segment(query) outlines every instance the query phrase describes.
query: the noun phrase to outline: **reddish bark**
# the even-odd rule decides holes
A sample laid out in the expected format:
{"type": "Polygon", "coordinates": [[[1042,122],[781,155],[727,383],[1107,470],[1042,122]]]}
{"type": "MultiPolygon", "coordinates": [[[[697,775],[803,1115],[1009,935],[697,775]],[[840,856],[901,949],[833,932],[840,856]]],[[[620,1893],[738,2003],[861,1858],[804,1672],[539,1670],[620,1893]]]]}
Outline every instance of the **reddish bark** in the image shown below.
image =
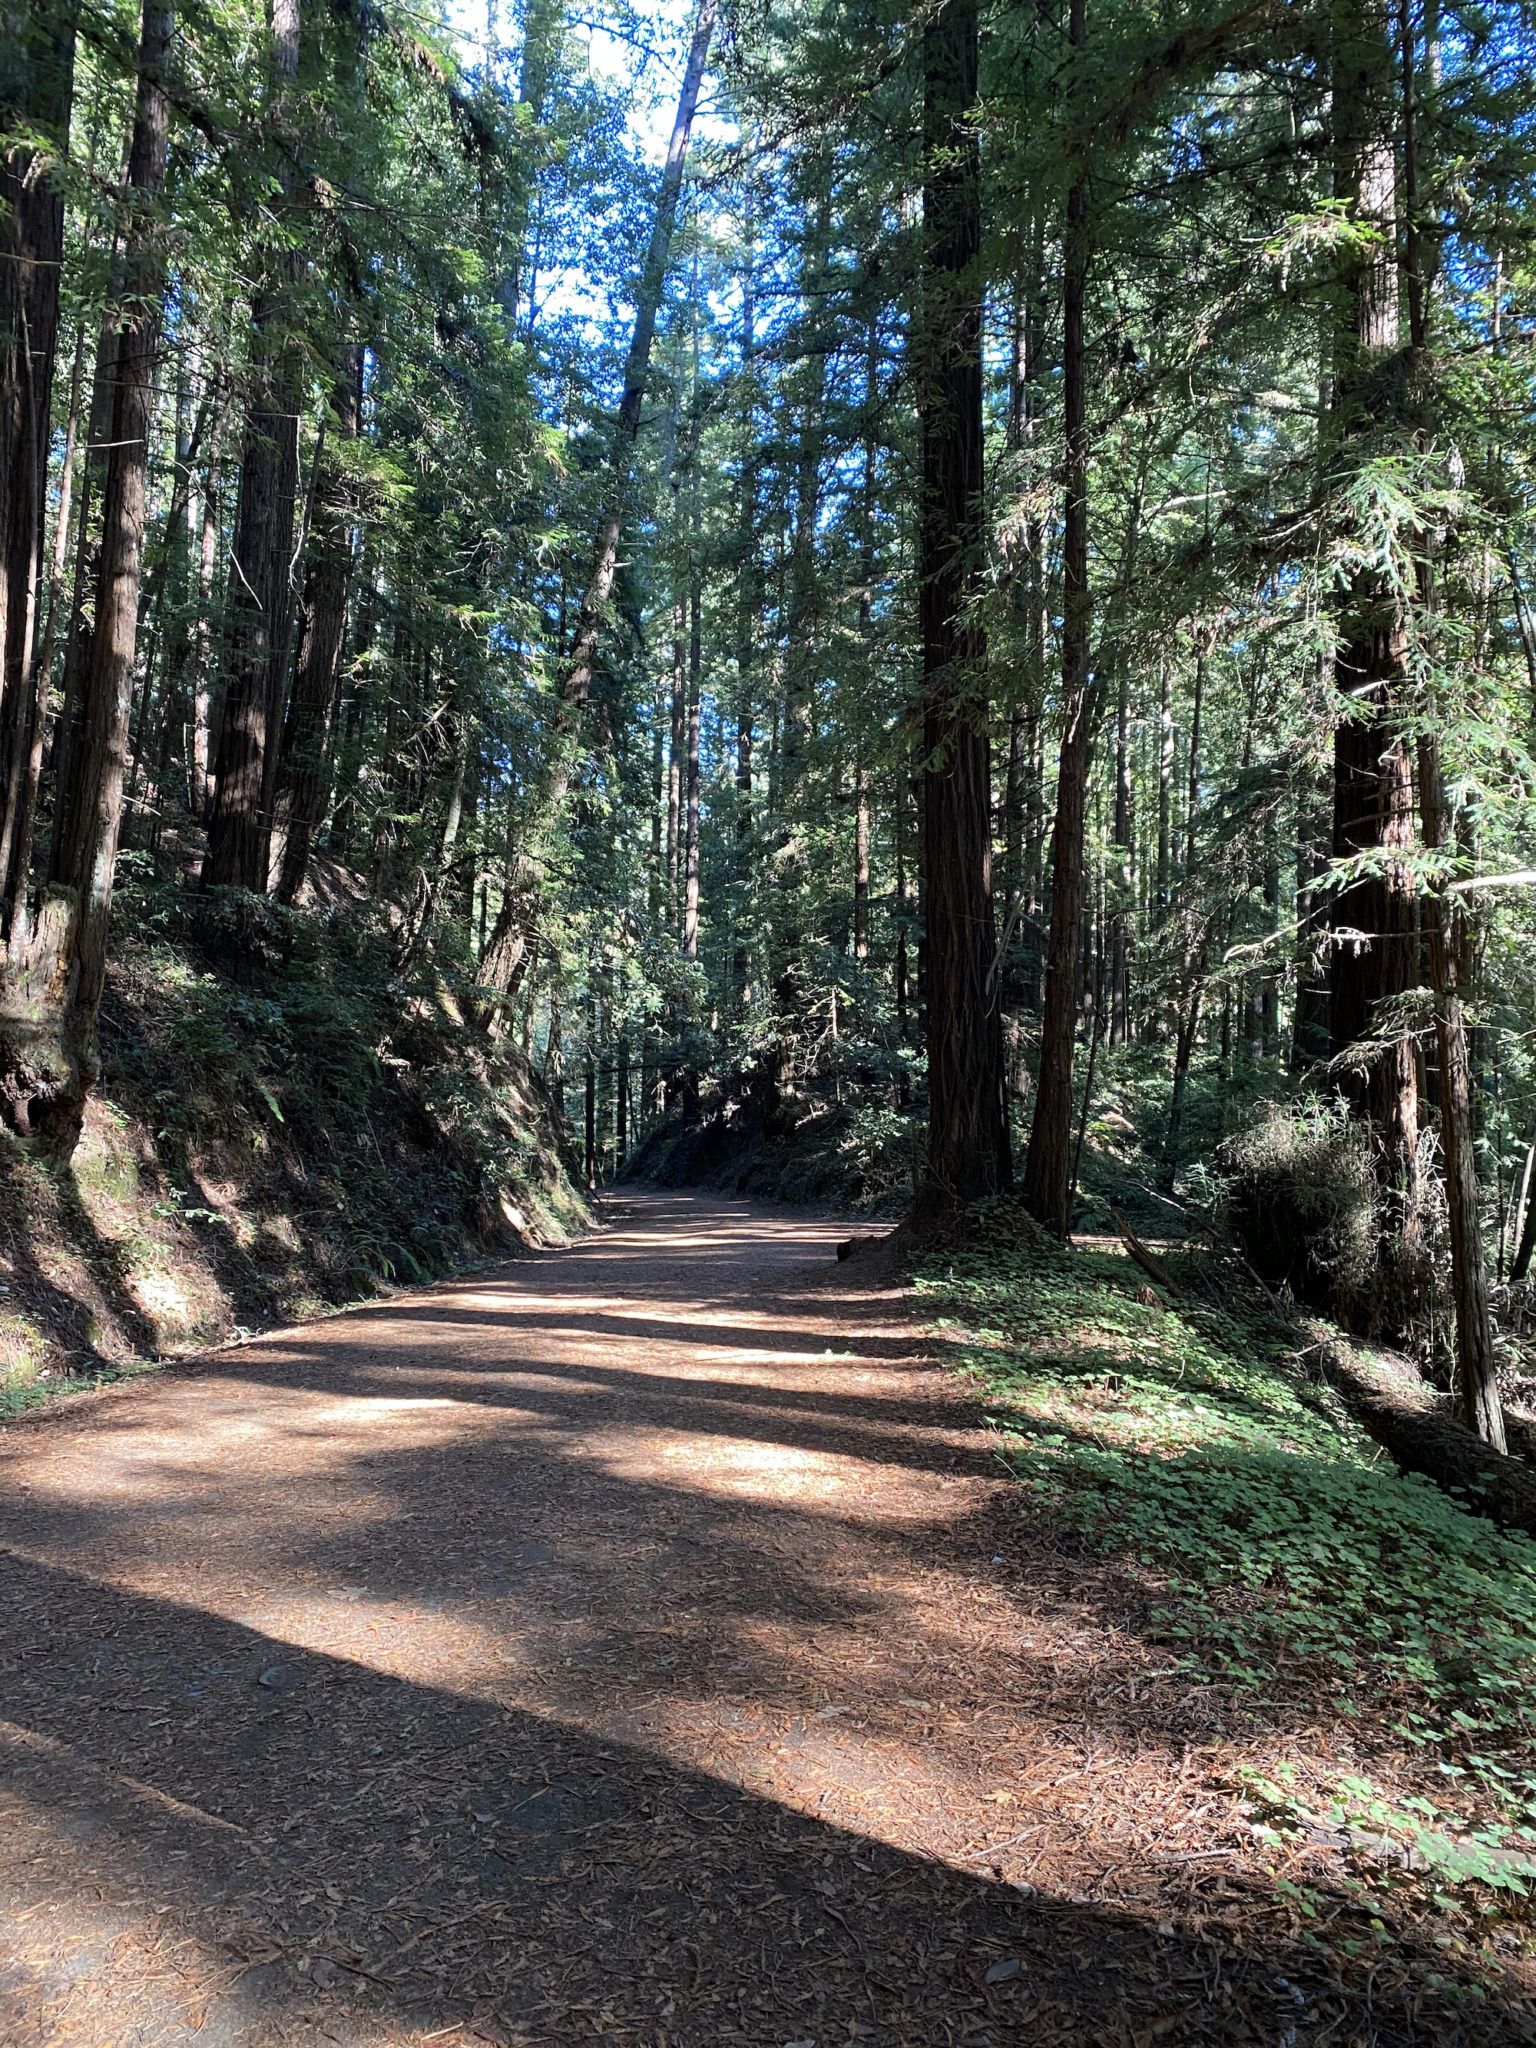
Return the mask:
{"type": "Polygon", "coordinates": [[[975,0],[949,0],[924,30],[923,294],[919,398],[921,417],[920,619],[923,671],[923,827],[929,1134],[917,1216],[932,1217],[1004,1188],[1012,1177],[1004,1106],[991,875],[991,803],[985,640],[976,612],[983,563],[982,288],[980,273],[980,165],[974,117],[977,98],[978,28],[975,0]]]}

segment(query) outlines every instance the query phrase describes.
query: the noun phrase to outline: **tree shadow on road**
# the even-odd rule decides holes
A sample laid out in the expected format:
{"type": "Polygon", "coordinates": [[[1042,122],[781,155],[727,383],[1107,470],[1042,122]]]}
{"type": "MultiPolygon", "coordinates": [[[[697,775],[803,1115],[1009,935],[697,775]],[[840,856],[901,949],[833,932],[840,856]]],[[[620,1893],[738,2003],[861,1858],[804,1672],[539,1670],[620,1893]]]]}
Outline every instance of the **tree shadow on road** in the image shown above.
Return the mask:
{"type": "MultiPolygon", "coordinates": [[[[26,1486],[0,1519],[3,1680],[0,2039],[6,2046],[281,2048],[425,2041],[759,2048],[1002,2048],[1005,2043],[1453,2044],[1516,2042],[1534,2032],[1520,1987],[1399,1928],[1388,1954],[1336,1887],[1321,1900],[1335,1924],[1316,1942],[1250,1840],[1234,1847],[1232,1798],[1199,1794],[1182,1775],[1200,1749],[1230,1753],[1229,1735],[1150,1638],[1146,1589],[1125,1559],[1071,1560],[1069,1535],[1031,1521],[963,1394],[938,1374],[828,1339],[825,1285],[797,1293],[794,1269],[730,1277],[704,1246],[712,1287],[690,1330],[726,1354],[718,1368],[641,1315],[593,1327],[603,1249],[531,1265],[489,1336],[453,1317],[454,1297],[484,1294],[482,1281],[272,1338],[145,1394],[77,1411],[57,1432],[23,1431],[5,1467],[26,1486]],[[1166,1815],[1215,1862],[1158,1857],[1166,1815]],[[1143,1773],[1163,1804],[1151,1823],[1125,1782],[1143,1773]],[[751,1364],[786,1338],[776,1381],[751,1364]]],[[[1315,1698],[1265,1701],[1267,1735],[1315,1728],[1315,1698]]],[[[687,1300],[676,1272],[657,1305],[687,1300]]]]}
{"type": "Polygon", "coordinates": [[[1016,1890],[820,1821],[641,1747],[330,1657],[185,1605],[133,1596],[12,1555],[0,1562],[9,1643],[3,1795],[8,1814],[5,1891],[51,1933],[0,1980],[0,2016],[9,2048],[69,2040],[73,1979],[112,1945],[109,2011],[119,2039],[197,2040],[209,2048],[456,2037],[511,2043],[834,2044],[867,2040],[914,2048],[1006,2043],[1196,2041],[1435,2043],[1515,2041],[1525,2016],[1493,1994],[1459,2012],[1429,1993],[1372,1995],[1369,1964],[1331,1983],[1311,1950],[1285,1936],[1236,1949],[1199,1922],[1180,1925],[1016,1890]]]}

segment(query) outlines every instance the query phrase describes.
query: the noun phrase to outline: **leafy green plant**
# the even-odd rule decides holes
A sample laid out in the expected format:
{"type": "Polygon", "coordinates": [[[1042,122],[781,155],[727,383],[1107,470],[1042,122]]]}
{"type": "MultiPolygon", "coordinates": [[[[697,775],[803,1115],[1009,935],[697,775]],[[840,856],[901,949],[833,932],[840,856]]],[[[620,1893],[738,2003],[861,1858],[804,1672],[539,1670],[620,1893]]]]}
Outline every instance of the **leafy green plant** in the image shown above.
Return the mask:
{"type": "MultiPolygon", "coordinates": [[[[1187,1295],[1171,1308],[1143,1298],[1134,1269],[1117,1254],[1070,1252],[1045,1239],[1008,1203],[981,1212],[975,1241],[931,1261],[917,1276],[920,1292],[951,1333],[957,1357],[988,1391],[1009,1469],[1051,1516],[1147,1572],[1146,1633],[1176,1650],[1193,1678],[1254,1697],[1305,1693],[1352,1722],[1380,1714],[1406,1768],[1426,1767],[1456,1794],[1456,1806],[1382,1807],[1374,1824],[1411,1841],[1423,1865],[1446,1883],[1479,1882],[1517,1891],[1529,1880],[1523,1831],[1536,1827],[1536,1542],[1494,1529],[1424,1480],[1399,1476],[1306,1371],[1274,1318],[1201,1297],[1193,1270],[1187,1295]]],[[[1366,1799],[1359,1782],[1338,1796],[1366,1799]]]]}

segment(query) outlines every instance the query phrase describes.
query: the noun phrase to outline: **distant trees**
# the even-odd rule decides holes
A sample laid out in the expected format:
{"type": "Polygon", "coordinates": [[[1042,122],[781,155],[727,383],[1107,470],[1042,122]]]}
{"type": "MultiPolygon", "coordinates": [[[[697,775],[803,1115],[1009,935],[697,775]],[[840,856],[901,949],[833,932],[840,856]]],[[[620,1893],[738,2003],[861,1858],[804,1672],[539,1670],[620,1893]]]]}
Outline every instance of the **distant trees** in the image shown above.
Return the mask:
{"type": "Polygon", "coordinates": [[[0,629],[7,653],[0,702],[0,863],[6,955],[0,970],[0,1117],[30,1146],[67,1160],[97,1071],[96,1036],[119,840],[185,870],[193,848],[209,890],[203,924],[241,949],[264,946],[262,918],[217,907],[225,891],[298,902],[320,843],[403,891],[421,838],[471,867],[457,894],[461,955],[473,945],[474,866],[506,828],[505,785],[521,771],[472,709],[493,720],[507,614],[528,625],[527,550],[549,512],[549,463],[501,293],[495,252],[525,236],[537,211],[541,158],[556,130],[575,154],[610,150],[598,98],[572,91],[557,10],[543,9],[527,70],[552,124],[535,138],[493,77],[471,80],[402,17],[277,6],[180,24],[160,1],[146,6],[136,61],[109,24],[59,8],[15,7],[7,17],[0,100],[4,190],[0,213],[0,504],[6,539],[0,629]],[[65,388],[55,374],[61,321],[76,366],[65,388]],[[124,175],[102,168],[126,128],[124,175]]]}
{"type": "Polygon", "coordinates": [[[257,275],[248,310],[252,334],[226,622],[226,676],[209,818],[204,880],[264,892],[269,881],[271,798],[276,773],[277,739],[286,690],[295,524],[298,510],[300,389],[295,294],[297,271],[289,214],[295,202],[294,129],[301,35],[300,0],[273,0],[263,128],[272,148],[270,234],[259,238],[253,251],[257,275]]]}
{"type": "Polygon", "coordinates": [[[558,693],[559,709],[536,780],[535,804],[523,825],[528,842],[508,866],[500,912],[482,964],[482,978],[491,993],[483,1014],[491,1020],[528,962],[538,854],[563,809],[586,730],[586,716],[616,572],[632,484],[632,470],[690,136],[716,18],[716,0],[697,0],[692,36],[642,268],[637,282],[634,321],[625,357],[622,388],[604,472],[597,537],[568,655],[564,658],[558,693]]]}

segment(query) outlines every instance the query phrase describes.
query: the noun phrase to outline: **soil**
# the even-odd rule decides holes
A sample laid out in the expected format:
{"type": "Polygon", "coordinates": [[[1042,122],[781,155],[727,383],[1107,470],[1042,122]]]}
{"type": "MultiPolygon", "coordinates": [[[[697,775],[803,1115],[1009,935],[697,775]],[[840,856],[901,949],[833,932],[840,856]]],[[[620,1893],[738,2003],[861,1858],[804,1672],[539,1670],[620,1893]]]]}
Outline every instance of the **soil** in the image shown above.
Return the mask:
{"type": "Polygon", "coordinates": [[[935,1358],[879,1264],[834,1259],[846,1229],[703,1195],[626,1195],[586,1242],[249,1345],[13,1424],[0,1439],[0,2040],[6,2048],[310,2048],[310,2044],[640,2044],[640,2048],[1001,2048],[1002,2043],[1494,2043],[1528,2038],[1531,2006],[1514,1977],[1459,1978],[1439,1950],[1391,1959],[1313,1938],[1297,1892],[1327,1879],[1324,1851],[1264,1848],[1246,1825],[1232,1779],[1247,1737],[1135,1630],[1136,1601],[1065,1534],[1031,1521],[964,1389],[935,1358]]]}

